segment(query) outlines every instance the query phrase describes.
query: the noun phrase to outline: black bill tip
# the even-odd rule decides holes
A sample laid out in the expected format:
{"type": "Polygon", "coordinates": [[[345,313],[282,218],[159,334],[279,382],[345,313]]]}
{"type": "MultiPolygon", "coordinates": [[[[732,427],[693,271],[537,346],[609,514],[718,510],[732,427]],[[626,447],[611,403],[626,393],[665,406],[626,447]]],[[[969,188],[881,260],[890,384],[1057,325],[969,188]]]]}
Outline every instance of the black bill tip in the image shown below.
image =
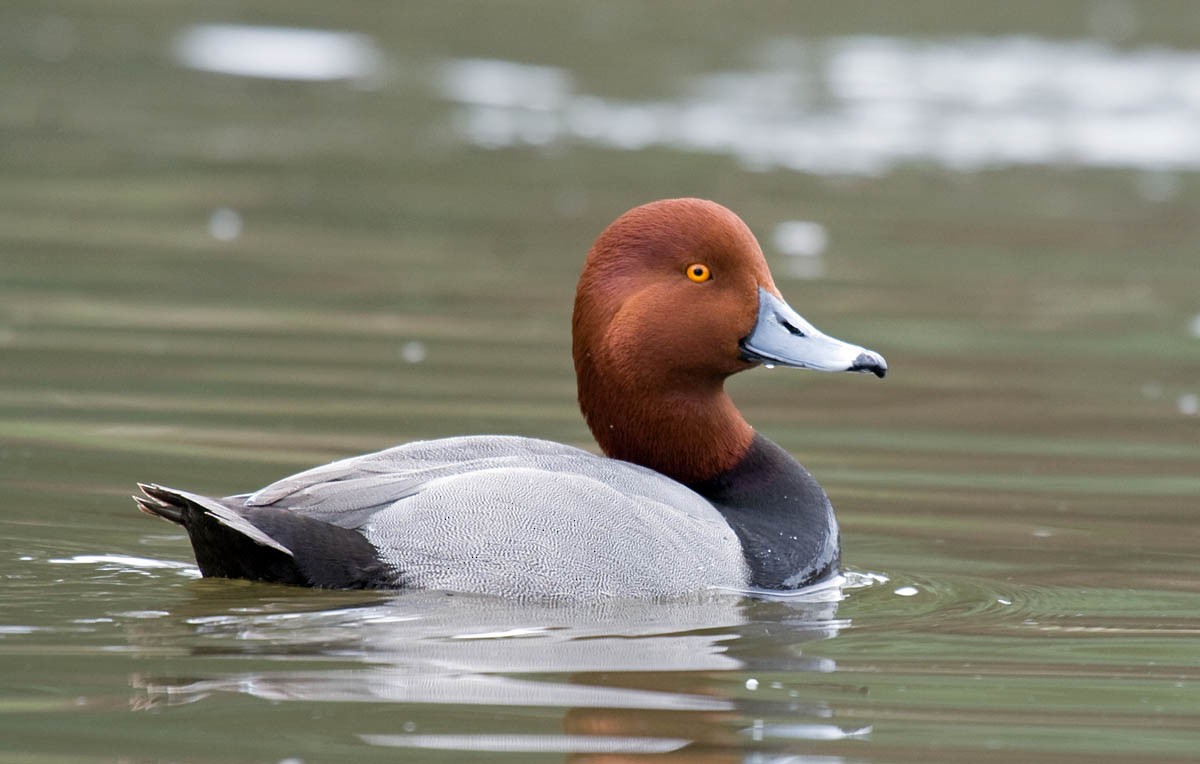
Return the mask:
{"type": "Polygon", "coordinates": [[[886,361],[882,356],[872,351],[864,351],[858,355],[850,369],[850,371],[874,373],[878,378],[885,378],[888,369],[886,361]]]}

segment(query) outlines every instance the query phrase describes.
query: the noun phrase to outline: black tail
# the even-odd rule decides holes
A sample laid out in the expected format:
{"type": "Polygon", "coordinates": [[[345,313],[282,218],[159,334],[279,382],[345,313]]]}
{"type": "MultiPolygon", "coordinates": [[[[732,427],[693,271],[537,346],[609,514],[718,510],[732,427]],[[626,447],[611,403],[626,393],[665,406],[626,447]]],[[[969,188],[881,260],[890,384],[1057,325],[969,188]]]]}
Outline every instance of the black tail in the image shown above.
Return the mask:
{"type": "Polygon", "coordinates": [[[357,531],[336,526],[286,509],[236,506],[221,501],[152,484],[138,484],[145,497],[133,497],[140,510],[182,526],[187,530],[200,570],[205,577],[235,578],[323,588],[357,589],[362,588],[393,588],[398,586],[394,571],[378,557],[373,546],[357,531]]]}

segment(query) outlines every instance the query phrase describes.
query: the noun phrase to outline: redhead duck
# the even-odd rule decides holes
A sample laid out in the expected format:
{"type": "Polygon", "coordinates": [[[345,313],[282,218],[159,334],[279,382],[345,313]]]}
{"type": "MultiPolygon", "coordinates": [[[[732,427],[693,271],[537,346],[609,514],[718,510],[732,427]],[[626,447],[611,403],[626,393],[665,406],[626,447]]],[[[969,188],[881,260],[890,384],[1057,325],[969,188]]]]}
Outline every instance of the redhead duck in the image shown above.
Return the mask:
{"type": "Polygon", "coordinates": [[[697,199],[672,199],[640,206],[619,217],[595,240],[578,283],[573,320],[573,351],[581,412],[605,456],[541,439],[483,435],[417,442],[336,462],[293,475],[250,494],[217,499],[155,485],[140,485],[145,496],[135,498],[140,509],[186,528],[202,575],[335,588],[424,588],[533,599],[674,596],[705,589],[792,590],[820,581],[839,570],[839,535],[832,505],[806,469],[745,421],[723,388],[726,377],[761,364],[834,371],[887,373],[882,355],[821,334],[782,300],[754,235],[737,215],[719,204],[697,199]]]}

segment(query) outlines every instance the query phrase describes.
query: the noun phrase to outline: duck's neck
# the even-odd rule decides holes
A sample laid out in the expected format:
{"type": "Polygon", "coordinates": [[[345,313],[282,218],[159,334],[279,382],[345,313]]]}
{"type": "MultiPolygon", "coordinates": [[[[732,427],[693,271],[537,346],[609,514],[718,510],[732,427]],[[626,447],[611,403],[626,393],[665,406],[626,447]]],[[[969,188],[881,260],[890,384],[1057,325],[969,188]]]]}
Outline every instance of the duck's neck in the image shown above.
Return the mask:
{"type": "Polygon", "coordinates": [[[754,431],[741,415],[723,388],[723,380],[715,379],[708,385],[690,388],[685,392],[661,392],[651,395],[646,388],[627,389],[582,375],[579,382],[580,405],[591,431],[606,455],[645,466],[687,485],[709,479],[731,469],[745,457],[754,438],[754,431]]]}

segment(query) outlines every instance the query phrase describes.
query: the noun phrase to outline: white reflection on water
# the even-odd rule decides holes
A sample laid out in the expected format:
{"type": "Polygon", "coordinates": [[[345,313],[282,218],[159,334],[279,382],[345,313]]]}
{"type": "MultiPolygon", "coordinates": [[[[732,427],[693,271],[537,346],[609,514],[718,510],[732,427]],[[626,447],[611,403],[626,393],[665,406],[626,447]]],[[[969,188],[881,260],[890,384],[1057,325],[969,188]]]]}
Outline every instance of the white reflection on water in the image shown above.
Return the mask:
{"type": "Polygon", "coordinates": [[[772,241],[776,250],[789,257],[782,264],[783,271],[792,278],[814,280],[824,275],[824,265],[822,255],[828,245],[829,238],[827,230],[822,224],[811,221],[792,220],[779,223],[772,232],[772,241]]]}
{"type": "Polygon", "coordinates": [[[869,725],[855,728],[844,728],[830,724],[786,724],[768,725],[757,723],[750,728],[741,732],[757,741],[771,738],[813,740],[839,740],[851,738],[861,738],[869,735],[873,728],[869,725]]]}
{"type": "Polygon", "coordinates": [[[217,73],[271,79],[309,81],[350,80],[369,81],[381,74],[383,58],[369,37],[362,34],[314,29],[216,24],[201,24],[188,27],[175,39],[172,51],[177,62],[188,68],[217,73]]]}
{"type": "Polygon", "coordinates": [[[571,94],[572,80],[566,72],[553,67],[528,65],[498,60],[461,60],[446,63],[442,69],[439,84],[442,91],[451,100],[483,106],[520,108],[543,111],[563,108],[571,94]]]}
{"type": "Polygon", "coordinates": [[[444,98],[462,105],[455,124],[462,138],[482,147],[537,146],[572,141],[624,150],[660,147],[733,156],[750,169],[782,168],[826,174],[880,174],[903,162],[931,162],[961,171],[1015,165],[1059,164],[1163,170],[1200,169],[1200,52],[1149,48],[1123,50],[1092,41],[1056,41],[1019,37],[918,40],[878,36],[854,36],[821,40],[776,39],[762,48],[757,69],[696,75],[678,87],[679,95],[659,100],[631,101],[578,92],[569,73],[557,68],[483,59],[455,59],[444,64],[437,83],[444,98]]]}
{"type": "Polygon", "coordinates": [[[817,222],[795,220],[782,222],[776,226],[772,238],[776,248],[784,254],[796,257],[819,257],[828,245],[828,233],[824,226],[817,222]]]}
{"type": "Polygon", "coordinates": [[[203,680],[182,684],[169,684],[148,678],[137,684],[158,700],[165,699],[168,704],[183,704],[200,700],[216,692],[237,692],[272,701],[374,702],[496,706],[525,706],[690,711],[727,711],[734,707],[729,701],[692,694],[631,688],[599,687],[481,674],[415,674],[411,667],[393,668],[373,668],[361,670],[306,672],[247,673],[223,679],[203,680]]]}
{"type": "MultiPolygon", "coordinates": [[[[772,621],[765,634],[745,618],[745,599],[728,594],[676,602],[629,601],[562,605],[524,604],[465,595],[450,597],[434,592],[411,592],[379,606],[309,613],[226,613],[188,618],[196,632],[222,642],[233,636],[238,647],[260,655],[264,648],[290,655],[313,643],[327,656],[362,660],[362,666],[345,669],[256,671],[181,683],[141,676],[136,683],[148,692],[153,703],[190,703],[218,692],[239,692],[274,701],[303,700],[631,709],[716,712],[733,710],[735,703],[726,697],[676,689],[611,686],[573,681],[570,677],[582,673],[728,672],[744,668],[740,650],[782,649],[790,670],[806,670],[812,661],[798,660],[792,649],[801,642],[832,637],[845,624],[835,619],[836,601],[801,601],[777,604],[789,617],[772,621]]],[[[152,631],[139,631],[137,636],[155,642],[152,631]]]]}
{"type": "Polygon", "coordinates": [[[679,750],[691,742],[687,739],[607,736],[591,735],[537,735],[504,733],[493,735],[456,734],[428,735],[359,735],[366,742],[378,746],[443,750],[542,753],[652,754],[665,753],[679,750]]]}
{"type": "Polygon", "coordinates": [[[182,571],[190,577],[194,574],[199,575],[195,565],[188,563],[137,557],[120,554],[79,554],[68,558],[54,558],[47,561],[52,564],[91,565],[98,566],[98,570],[120,572],[138,572],[150,570],[168,569],[182,571]]]}

